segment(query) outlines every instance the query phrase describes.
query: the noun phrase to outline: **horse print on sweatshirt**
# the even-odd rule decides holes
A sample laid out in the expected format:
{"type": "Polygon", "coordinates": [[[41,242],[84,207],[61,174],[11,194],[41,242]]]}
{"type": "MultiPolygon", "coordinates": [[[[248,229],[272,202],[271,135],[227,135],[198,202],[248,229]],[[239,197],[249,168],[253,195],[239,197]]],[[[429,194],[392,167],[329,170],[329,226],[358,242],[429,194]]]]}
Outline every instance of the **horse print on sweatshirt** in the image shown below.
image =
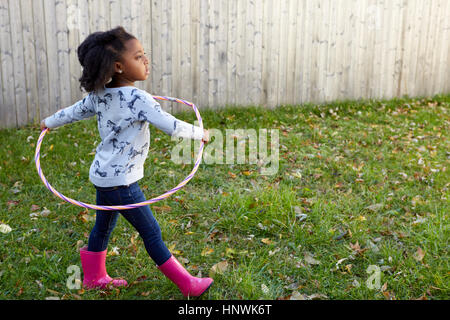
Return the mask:
{"type": "Polygon", "coordinates": [[[47,128],[53,128],[76,121],[96,116],[101,141],[98,145],[90,170],[89,175],[91,182],[100,187],[127,185],[137,181],[143,177],[145,160],[147,157],[150,145],[150,131],[148,125],[150,123],[165,133],[172,136],[191,139],[202,140],[203,132],[201,128],[177,119],[173,116],[162,110],[160,106],[148,92],[131,86],[116,88],[105,88],[90,93],[81,100],[70,106],[59,111],[45,119],[47,128]]]}

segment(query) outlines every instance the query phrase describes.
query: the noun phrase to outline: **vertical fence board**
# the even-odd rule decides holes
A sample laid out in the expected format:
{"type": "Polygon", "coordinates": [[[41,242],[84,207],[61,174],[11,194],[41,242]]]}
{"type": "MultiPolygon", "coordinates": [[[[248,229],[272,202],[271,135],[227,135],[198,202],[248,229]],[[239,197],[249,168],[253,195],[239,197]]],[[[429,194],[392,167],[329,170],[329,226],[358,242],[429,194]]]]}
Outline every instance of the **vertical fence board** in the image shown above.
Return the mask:
{"type": "Polygon", "coordinates": [[[277,41],[277,45],[279,57],[278,58],[277,74],[278,78],[277,99],[277,105],[286,104],[287,102],[287,60],[288,50],[285,49],[288,47],[288,36],[289,18],[289,14],[288,9],[289,1],[280,1],[279,27],[279,34],[275,37],[277,41]]]}
{"type": "Polygon", "coordinates": [[[236,103],[243,105],[248,101],[248,97],[246,93],[247,68],[246,63],[246,11],[246,6],[244,1],[237,1],[237,14],[236,37],[237,35],[236,44],[236,89],[235,94],[242,100],[236,103]]]}
{"type": "Polygon", "coordinates": [[[110,12],[109,10],[110,20],[110,24],[111,28],[114,28],[120,25],[122,25],[122,21],[121,16],[122,18],[121,11],[121,1],[119,0],[110,0],[109,2],[110,12]]]}
{"type": "Polygon", "coordinates": [[[255,83],[254,82],[255,76],[254,69],[255,71],[254,58],[255,44],[254,40],[255,30],[254,16],[255,12],[255,1],[248,1],[241,9],[241,18],[244,23],[240,25],[244,28],[243,32],[241,46],[243,43],[242,54],[240,61],[241,61],[241,71],[245,76],[244,81],[245,85],[245,89],[242,93],[242,105],[249,105],[253,104],[253,93],[251,89],[254,87],[255,83]]]}
{"type": "MultiPolygon", "coordinates": [[[[57,39],[55,35],[56,25],[56,3],[52,1],[44,1],[44,15],[46,30],[45,28],[46,36],[46,46],[48,73],[49,103],[49,110],[52,114],[62,107],[61,103],[60,86],[60,76],[64,75],[58,71],[58,52],[57,39]]],[[[49,114],[44,115],[48,116],[49,114]]]]}
{"type": "Polygon", "coordinates": [[[0,5],[0,52],[2,72],[2,78],[3,104],[0,109],[1,112],[0,117],[1,124],[4,126],[16,126],[16,111],[14,107],[16,106],[15,100],[14,87],[13,51],[11,39],[10,10],[8,1],[3,1],[0,5]]]}
{"type": "MultiPolygon", "coordinates": [[[[441,74],[440,83],[442,89],[443,90],[439,92],[450,92],[450,74],[449,70],[450,62],[450,20],[447,16],[444,20],[444,24],[442,30],[443,35],[444,33],[443,42],[443,49],[442,47],[443,57],[442,63],[440,66],[440,70],[441,74]]],[[[450,10],[450,5],[448,1],[445,1],[445,11],[447,14],[450,10]]]]}
{"type": "MultiPolygon", "coordinates": [[[[173,57],[172,54],[172,38],[173,38],[171,18],[174,13],[172,10],[172,5],[171,1],[165,1],[162,8],[162,20],[161,18],[162,26],[162,39],[161,37],[162,45],[162,53],[161,51],[163,67],[162,80],[162,91],[164,95],[173,96],[172,77],[173,77],[172,62],[173,57]]],[[[163,107],[167,112],[172,112],[172,103],[165,103],[163,107]]]]}
{"type": "Polygon", "coordinates": [[[216,9],[218,12],[217,16],[218,20],[218,26],[216,36],[216,49],[217,73],[217,104],[213,107],[225,107],[227,100],[226,93],[228,89],[227,86],[227,35],[228,26],[227,22],[228,14],[228,5],[226,1],[221,1],[216,3],[216,9]]]}
{"type": "MultiPolygon", "coordinates": [[[[182,61],[181,54],[182,45],[181,34],[181,25],[182,23],[181,18],[182,14],[182,10],[174,10],[171,14],[171,30],[168,31],[172,34],[171,43],[171,50],[170,55],[172,58],[172,62],[171,66],[172,70],[172,77],[170,78],[172,87],[170,95],[177,97],[181,97],[181,86],[182,70],[181,65],[182,61]]],[[[181,8],[182,4],[182,0],[171,0],[172,8],[181,8]]],[[[172,107],[172,112],[176,112],[182,109],[180,105],[174,104],[172,107]]],[[[187,13],[184,11],[183,15],[187,13]]]]}
{"type": "Polygon", "coordinates": [[[33,9],[34,31],[34,35],[35,43],[34,41],[36,60],[35,62],[37,74],[37,82],[38,94],[37,98],[39,107],[39,114],[36,116],[41,120],[50,114],[50,105],[47,60],[47,51],[45,39],[45,24],[43,1],[32,1],[33,9]]]}
{"type": "Polygon", "coordinates": [[[61,105],[57,108],[60,108],[71,104],[72,99],[71,95],[70,70],[70,56],[68,38],[68,33],[66,11],[67,13],[66,1],[57,1],[55,5],[56,17],[56,30],[57,48],[58,64],[58,68],[60,75],[60,87],[61,105]]]}
{"type": "Polygon", "coordinates": [[[268,93],[267,106],[270,108],[274,108],[278,103],[278,87],[279,79],[278,75],[279,69],[279,54],[280,50],[279,46],[280,28],[280,9],[281,1],[268,1],[269,5],[267,12],[269,28],[268,33],[268,48],[267,52],[268,63],[267,68],[268,66],[268,93]]]}
{"type": "Polygon", "coordinates": [[[334,60],[335,58],[336,34],[337,27],[336,20],[337,10],[335,1],[329,1],[326,5],[328,11],[327,14],[327,27],[325,31],[324,36],[326,39],[326,44],[327,48],[325,58],[323,69],[324,69],[324,83],[323,87],[322,100],[325,101],[329,101],[333,100],[333,94],[335,90],[334,85],[334,81],[336,73],[334,60]]]}
{"type": "Polygon", "coordinates": [[[28,114],[26,96],[26,87],[24,51],[24,46],[22,34],[22,20],[21,15],[20,2],[16,1],[9,1],[11,33],[11,38],[14,76],[11,80],[14,86],[15,105],[16,117],[16,122],[18,126],[22,126],[28,123],[28,114]]]}
{"type": "Polygon", "coordinates": [[[305,54],[304,50],[305,46],[305,36],[304,32],[305,26],[305,2],[300,2],[297,6],[296,18],[294,19],[297,21],[296,28],[296,44],[295,51],[296,49],[295,60],[295,66],[293,66],[295,71],[294,84],[294,90],[293,103],[302,103],[304,100],[303,89],[303,85],[304,69],[302,66],[303,59],[305,54]]]}
{"type": "Polygon", "coordinates": [[[228,1],[228,17],[227,40],[227,100],[228,104],[232,105],[236,105],[236,64],[237,32],[237,1],[228,1]]]}
{"type": "MultiPolygon", "coordinates": [[[[193,88],[192,81],[192,66],[191,43],[192,41],[191,36],[192,34],[191,29],[193,28],[192,23],[192,16],[190,3],[185,1],[180,1],[181,9],[178,16],[179,22],[179,30],[180,70],[180,74],[173,78],[178,78],[178,97],[191,101],[192,101],[192,92],[193,88]]],[[[178,104],[175,112],[178,110],[186,110],[186,106],[178,104]]]]}
{"type": "Polygon", "coordinates": [[[80,8],[76,0],[66,0],[67,19],[68,39],[69,69],[70,93],[70,98],[71,102],[73,102],[80,99],[81,97],[78,80],[81,76],[81,67],[78,60],[77,49],[80,42],[80,8]]]}
{"type": "Polygon", "coordinates": [[[155,94],[163,94],[161,87],[162,67],[161,42],[161,2],[157,1],[152,1],[151,4],[152,26],[151,35],[152,40],[151,45],[151,84],[151,92],[155,94]]]}
{"type": "Polygon", "coordinates": [[[255,0],[255,10],[254,15],[255,19],[254,48],[253,56],[254,66],[255,69],[253,75],[254,77],[253,82],[253,86],[250,92],[253,98],[253,104],[257,105],[261,105],[263,100],[262,99],[262,60],[263,42],[262,38],[263,34],[263,27],[264,23],[263,18],[263,0],[255,0]]]}
{"type": "Polygon", "coordinates": [[[337,6],[335,16],[336,14],[336,26],[334,44],[334,51],[333,60],[332,64],[334,65],[334,88],[335,96],[338,100],[342,98],[341,84],[343,81],[345,69],[345,52],[346,48],[344,38],[345,32],[345,28],[347,19],[344,18],[345,10],[344,4],[337,6]]]}
{"type": "Polygon", "coordinates": [[[213,107],[209,105],[209,46],[210,36],[209,32],[210,24],[208,16],[209,8],[208,10],[209,4],[207,0],[200,0],[200,11],[199,15],[200,19],[199,34],[199,63],[198,67],[200,72],[199,77],[199,93],[198,102],[199,106],[208,107],[213,107]]]}
{"type": "Polygon", "coordinates": [[[148,59],[150,59],[149,64],[150,74],[145,82],[144,86],[144,90],[151,92],[151,80],[152,76],[151,63],[151,56],[152,58],[151,52],[152,36],[151,32],[152,28],[151,9],[151,0],[143,0],[142,9],[143,15],[142,24],[141,29],[142,27],[142,38],[141,40],[148,59]]]}
{"type": "Polygon", "coordinates": [[[438,8],[440,1],[433,1],[430,8],[431,13],[430,18],[428,22],[428,29],[427,36],[425,40],[426,42],[424,50],[422,68],[423,71],[419,71],[419,85],[423,88],[422,95],[428,95],[432,94],[432,89],[434,81],[433,75],[436,71],[433,63],[440,49],[440,43],[437,42],[438,36],[438,31],[437,27],[439,24],[439,16],[440,12],[438,8]],[[432,81],[427,81],[428,78],[432,81]]]}
{"type": "Polygon", "coordinates": [[[35,62],[36,60],[35,50],[34,27],[32,11],[32,0],[26,0],[21,3],[22,26],[24,50],[25,74],[26,84],[25,82],[26,90],[26,97],[28,109],[27,108],[28,116],[28,122],[33,123],[39,119],[39,108],[37,96],[38,96],[37,81],[37,74],[35,62]]]}
{"type": "Polygon", "coordinates": [[[199,27],[200,23],[199,18],[199,0],[193,0],[190,2],[191,20],[191,28],[190,32],[191,42],[190,50],[191,72],[191,77],[190,82],[192,86],[191,98],[193,103],[197,104],[199,92],[199,37],[199,27]]]}

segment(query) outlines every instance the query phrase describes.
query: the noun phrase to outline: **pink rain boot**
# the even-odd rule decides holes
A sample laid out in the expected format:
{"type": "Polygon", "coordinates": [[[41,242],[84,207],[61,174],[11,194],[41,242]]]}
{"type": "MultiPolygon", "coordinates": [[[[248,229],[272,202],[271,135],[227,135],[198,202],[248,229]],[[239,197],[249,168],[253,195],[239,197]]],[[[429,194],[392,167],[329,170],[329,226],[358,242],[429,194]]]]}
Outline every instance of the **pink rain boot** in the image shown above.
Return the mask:
{"type": "Polygon", "coordinates": [[[85,247],[80,249],[80,255],[82,267],[84,275],[83,286],[89,288],[104,288],[110,283],[114,286],[127,286],[127,280],[117,279],[113,279],[107,274],[105,266],[106,256],[107,250],[102,251],[98,252],[87,251],[87,247],[85,247]]]}
{"type": "Polygon", "coordinates": [[[213,284],[213,279],[209,278],[198,278],[190,275],[175,257],[171,256],[167,261],[160,266],[157,266],[159,270],[174,283],[177,285],[184,297],[197,297],[204,293],[213,284]]]}

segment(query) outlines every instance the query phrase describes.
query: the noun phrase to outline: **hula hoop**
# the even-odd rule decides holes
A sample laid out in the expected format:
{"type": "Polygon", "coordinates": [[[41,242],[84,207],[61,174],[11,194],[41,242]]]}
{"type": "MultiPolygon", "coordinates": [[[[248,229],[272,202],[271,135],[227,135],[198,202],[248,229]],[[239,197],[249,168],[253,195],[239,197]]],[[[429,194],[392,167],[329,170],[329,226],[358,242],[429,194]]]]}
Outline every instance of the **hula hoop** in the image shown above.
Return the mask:
{"type": "MultiPolygon", "coordinates": [[[[160,201],[168,197],[180,189],[190,181],[196,172],[200,164],[203,152],[204,142],[201,141],[200,149],[194,166],[190,174],[174,188],[159,196],[139,203],[116,206],[107,206],[90,204],[75,200],[68,197],[57,191],[47,180],[44,175],[40,165],[40,150],[43,139],[45,135],[49,130],[48,128],[42,131],[38,139],[35,154],[35,162],[38,173],[45,186],[54,194],[65,201],[81,207],[97,210],[123,210],[136,208],[160,201]]],[[[181,99],[162,96],[153,96],[154,99],[175,102],[184,104],[193,108],[199,122],[199,126],[203,131],[203,125],[201,116],[195,104],[181,99]]]]}

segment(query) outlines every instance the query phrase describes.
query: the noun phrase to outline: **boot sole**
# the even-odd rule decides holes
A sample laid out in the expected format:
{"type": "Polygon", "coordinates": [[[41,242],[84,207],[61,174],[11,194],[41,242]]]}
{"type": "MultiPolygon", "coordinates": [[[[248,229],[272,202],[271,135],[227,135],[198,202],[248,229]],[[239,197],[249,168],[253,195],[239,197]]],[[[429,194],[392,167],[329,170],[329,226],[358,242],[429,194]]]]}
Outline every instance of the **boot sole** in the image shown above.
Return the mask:
{"type": "MultiPolygon", "coordinates": [[[[200,297],[209,290],[209,288],[213,285],[214,281],[210,282],[212,283],[199,295],[197,296],[191,296],[193,297],[198,298],[200,297]]],[[[190,296],[185,297],[187,298],[192,297],[190,296]]]]}

